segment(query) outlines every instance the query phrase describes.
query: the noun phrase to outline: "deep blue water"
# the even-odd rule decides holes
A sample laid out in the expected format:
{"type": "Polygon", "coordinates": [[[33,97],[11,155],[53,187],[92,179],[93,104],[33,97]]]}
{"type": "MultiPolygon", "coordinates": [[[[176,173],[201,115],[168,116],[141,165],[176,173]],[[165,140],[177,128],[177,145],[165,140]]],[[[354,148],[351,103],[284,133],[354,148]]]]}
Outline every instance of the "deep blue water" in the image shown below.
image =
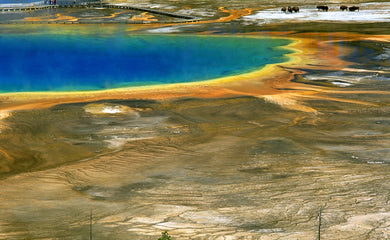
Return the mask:
{"type": "Polygon", "coordinates": [[[41,34],[0,34],[0,92],[54,91],[95,90],[115,88],[119,87],[199,81],[248,72],[259,69],[267,64],[287,61],[285,54],[290,51],[278,47],[291,43],[286,39],[257,38],[243,37],[221,36],[123,35],[98,36],[90,35],[57,35],[45,33],[41,34]]]}

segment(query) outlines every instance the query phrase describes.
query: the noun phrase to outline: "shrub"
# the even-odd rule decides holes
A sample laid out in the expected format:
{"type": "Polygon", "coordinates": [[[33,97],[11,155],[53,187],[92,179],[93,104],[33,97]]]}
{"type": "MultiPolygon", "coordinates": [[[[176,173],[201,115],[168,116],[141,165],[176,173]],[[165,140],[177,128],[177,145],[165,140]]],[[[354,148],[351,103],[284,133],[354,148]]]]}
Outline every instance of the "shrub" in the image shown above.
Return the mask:
{"type": "Polygon", "coordinates": [[[163,233],[162,231],[162,235],[159,239],[158,237],[158,240],[171,240],[171,236],[168,236],[170,235],[166,232],[168,231],[164,231],[163,233]]]}

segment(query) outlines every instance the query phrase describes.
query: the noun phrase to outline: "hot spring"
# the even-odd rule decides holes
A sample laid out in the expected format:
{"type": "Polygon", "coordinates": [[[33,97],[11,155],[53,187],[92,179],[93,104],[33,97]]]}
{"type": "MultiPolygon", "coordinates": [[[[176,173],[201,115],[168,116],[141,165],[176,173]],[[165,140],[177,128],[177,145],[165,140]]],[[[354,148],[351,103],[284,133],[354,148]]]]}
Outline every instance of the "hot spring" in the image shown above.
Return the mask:
{"type": "Polygon", "coordinates": [[[287,54],[292,51],[282,47],[288,45],[292,41],[287,39],[255,37],[229,36],[168,35],[146,35],[130,34],[122,32],[104,35],[75,32],[71,34],[59,34],[54,31],[21,31],[11,33],[0,33],[0,56],[2,60],[0,66],[0,92],[76,91],[101,90],[125,87],[180,83],[201,81],[245,73],[258,70],[268,64],[283,62],[288,60],[287,54]]]}

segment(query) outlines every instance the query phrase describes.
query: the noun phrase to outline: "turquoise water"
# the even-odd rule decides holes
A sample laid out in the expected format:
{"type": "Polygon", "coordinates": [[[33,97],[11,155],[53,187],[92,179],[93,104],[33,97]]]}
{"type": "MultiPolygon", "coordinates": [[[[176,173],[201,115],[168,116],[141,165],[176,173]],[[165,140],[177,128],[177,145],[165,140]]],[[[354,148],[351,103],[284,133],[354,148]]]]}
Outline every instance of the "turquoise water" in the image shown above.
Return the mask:
{"type": "Polygon", "coordinates": [[[224,36],[138,35],[113,34],[104,36],[76,34],[68,35],[61,35],[48,33],[30,34],[0,34],[0,92],[7,92],[98,90],[132,86],[179,83],[199,81],[244,73],[260,69],[267,64],[282,62],[287,60],[286,54],[290,52],[286,49],[278,48],[291,42],[286,39],[260,38],[224,36]]]}

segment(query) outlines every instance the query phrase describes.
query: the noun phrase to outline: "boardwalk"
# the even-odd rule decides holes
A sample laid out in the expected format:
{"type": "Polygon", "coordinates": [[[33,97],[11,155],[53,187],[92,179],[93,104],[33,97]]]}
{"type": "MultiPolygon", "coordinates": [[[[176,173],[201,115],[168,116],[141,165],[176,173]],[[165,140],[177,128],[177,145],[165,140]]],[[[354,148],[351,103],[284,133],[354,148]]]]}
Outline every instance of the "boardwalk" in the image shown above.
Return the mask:
{"type": "Polygon", "coordinates": [[[102,6],[109,8],[126,9],[130,10],[134,10],[152,13],[166,16],[183,19],[194,19],[196,18],[191,16],[179,14],[163,11],[146,8],[141,7],[137,7],[125,4],[105,4],[102,6]]]}
{"type": "Polygon", "coordinates": [[[91,0],[87,1],[83,0],[79,0],[76,2],[73,0],[56,0],[56,3],[50,3],[50,0],[44,0],[40,1],[31,2],[15,3],[0,3],[0,11],[4,12],[13,11],[32,11],[50,8],[65,7],[75,7],[86,6],[90,4],[95,4],[99,2],[99,3],[102,1],[95,0],[91,0]]]}
{"type": "Polygon", "coordinates": [[[58,6],[56,5],[36,5],[34,6],[23,6],[5,7],[0,7],[0,11],[4,12],[15,11],[32,11],[44,9],[51,8],[55,8],[58,6]]]}

